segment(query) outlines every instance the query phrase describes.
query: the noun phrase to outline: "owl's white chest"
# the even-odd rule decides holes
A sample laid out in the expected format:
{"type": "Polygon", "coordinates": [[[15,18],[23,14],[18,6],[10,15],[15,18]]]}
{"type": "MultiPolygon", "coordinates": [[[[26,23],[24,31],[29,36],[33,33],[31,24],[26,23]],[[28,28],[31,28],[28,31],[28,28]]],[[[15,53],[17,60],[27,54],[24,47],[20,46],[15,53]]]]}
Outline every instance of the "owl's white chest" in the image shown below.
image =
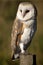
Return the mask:
{"type": "MultiPolygon", "coordinates": [[[[26,28],[25,27],[24,32],[21,37],[21,41],[25,42],[23,41],[28,40],[30,37],[30,30],[31,32],[30,28],[26,28]]],[[[26,41],[26,42],[27,42],[28,41],[26,41]]]]}
{"type": "Polygon", "coordinates": [[[30,20],[30,21],[24,23],[26,24],[22,24],[25,26],[23,26],[24,30],[23,34],[21,36],[21,41],[28,43],[26,42],[29,41],[30,41],[30,37],[31,31],[31,27],[33,24],[34,20],[30,20]]]}

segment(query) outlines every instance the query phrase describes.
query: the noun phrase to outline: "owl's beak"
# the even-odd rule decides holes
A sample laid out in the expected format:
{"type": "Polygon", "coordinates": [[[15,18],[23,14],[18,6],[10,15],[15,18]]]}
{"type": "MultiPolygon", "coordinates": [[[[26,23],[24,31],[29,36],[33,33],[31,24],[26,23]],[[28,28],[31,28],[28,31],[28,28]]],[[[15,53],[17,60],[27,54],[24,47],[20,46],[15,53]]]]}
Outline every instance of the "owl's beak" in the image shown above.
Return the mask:
{"type": "Polygon", "coordinates": [[[23,11],[22,13],[23,19],[25,15],[25,14],[23,11]]]}
{"type": "Polygon", "coordinates": [[[23,14],[23,19],[25,15],[26,14],[23,14]]]}

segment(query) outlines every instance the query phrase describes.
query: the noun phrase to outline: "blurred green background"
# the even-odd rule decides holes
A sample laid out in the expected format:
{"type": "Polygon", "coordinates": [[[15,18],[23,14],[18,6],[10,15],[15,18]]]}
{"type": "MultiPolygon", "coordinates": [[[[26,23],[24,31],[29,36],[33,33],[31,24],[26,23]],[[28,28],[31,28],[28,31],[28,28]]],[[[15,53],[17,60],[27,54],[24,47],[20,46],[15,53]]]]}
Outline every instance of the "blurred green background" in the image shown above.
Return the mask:
{"type": "MultiPolygon", "coordinates": [[[[13,22],[15,18],[18,6],[20,2],[22,2],[27,1],[25,2],[30,1],[35,4],[36,7],[38,12],[37,17],[37,31],[35,35],[29,48],[28,47],[28,52],[33,53],[31,54],[36,54],[36,57],[37,65],[43,65],[43,0],[0,0],[0,65],[13,65],[15,64],[8,60],[9,58],[10,60],[11,52],[11,47],[10,46],[11,42],[10,44],[11,38],[11,31],[13,22]]],[[[18,64],[17,63],[17,65],[18,65],[18,64]]]]}

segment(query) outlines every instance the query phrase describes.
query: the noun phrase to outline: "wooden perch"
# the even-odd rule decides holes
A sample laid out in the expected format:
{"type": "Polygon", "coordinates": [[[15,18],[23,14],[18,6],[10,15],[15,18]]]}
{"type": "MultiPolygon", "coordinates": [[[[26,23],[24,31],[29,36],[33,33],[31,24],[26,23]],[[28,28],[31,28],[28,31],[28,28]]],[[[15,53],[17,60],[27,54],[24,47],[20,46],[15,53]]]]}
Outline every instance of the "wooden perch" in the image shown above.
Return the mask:
{"type": "Polygon", "coordinates": [[[21,54],[20,57],[20,65],[36,65],[36,56],[31,54],[28,54],[24,55],[26,54],[21,54]]]}
{"type": "Polygon", "coordinates": [[[36,55],[28,54],[20,54],[20,59],[13,61],[10,59],[11,60],[7,60],[8,65],[36,65],[36,55]]]}

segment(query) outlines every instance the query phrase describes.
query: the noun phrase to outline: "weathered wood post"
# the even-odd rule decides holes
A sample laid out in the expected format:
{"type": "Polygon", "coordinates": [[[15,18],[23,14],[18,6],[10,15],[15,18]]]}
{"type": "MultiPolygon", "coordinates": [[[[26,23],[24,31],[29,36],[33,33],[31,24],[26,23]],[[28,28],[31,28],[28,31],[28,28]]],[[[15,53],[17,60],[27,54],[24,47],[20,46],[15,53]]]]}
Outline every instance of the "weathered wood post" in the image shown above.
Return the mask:
{"type": "Polygon", "coordinates": [[[28,54],[20,54],[20,59],[13,61],[10,59],[11,60],[8,59],[7,61],[8,65],[36,65],[36,55],[28,54]]]}
{"type": "Polygon", "coordinates": [[[20,57],[20,65],[36,65],[36,58],[33,58],[36,56],[31,54],[27,54],[25,55],[26,54],[21,54],[20,57]],[[35,63],[34,61],[35,59],[35,63]]]}

